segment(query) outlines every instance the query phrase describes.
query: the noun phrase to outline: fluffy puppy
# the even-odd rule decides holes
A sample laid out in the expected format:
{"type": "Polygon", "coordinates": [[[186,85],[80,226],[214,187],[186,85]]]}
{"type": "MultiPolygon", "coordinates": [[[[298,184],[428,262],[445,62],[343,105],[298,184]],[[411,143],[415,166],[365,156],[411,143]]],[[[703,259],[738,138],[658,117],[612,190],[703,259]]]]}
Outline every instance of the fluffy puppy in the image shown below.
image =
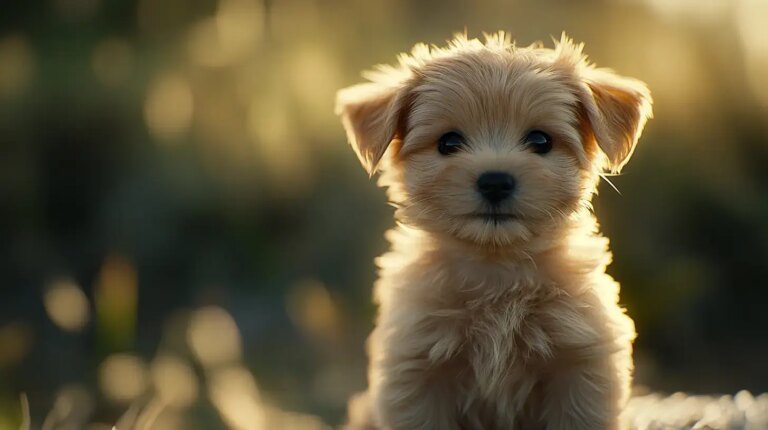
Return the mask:
{"type": "Polygon", "coordinates": [[[538,45],[518,48],[502,33],[486,36],[485,43],[459,34],[444,48],[417,45],[410,54],[401,55],[397,66],[381,66],[366,76],[369,82],[340,90],[336,104],[352,147],[371,176],[377,171],[395,209],[398,226],[386,234],[392,249],[377,260],[380,272],[374,295],[379,309],[376,327],[369,339],[369,389],[350,401],[348,429],[479,429],[620,429],[620,412],[628,396],[632,370],[633,323],[618,303],[619,285],[604,271],[611,257],[589,205],[603,171],[618,172],[630,157],[652,108],[649,91],[643,83],[588,64],[580,46],[563,36],[552,50],[538,45]]]}

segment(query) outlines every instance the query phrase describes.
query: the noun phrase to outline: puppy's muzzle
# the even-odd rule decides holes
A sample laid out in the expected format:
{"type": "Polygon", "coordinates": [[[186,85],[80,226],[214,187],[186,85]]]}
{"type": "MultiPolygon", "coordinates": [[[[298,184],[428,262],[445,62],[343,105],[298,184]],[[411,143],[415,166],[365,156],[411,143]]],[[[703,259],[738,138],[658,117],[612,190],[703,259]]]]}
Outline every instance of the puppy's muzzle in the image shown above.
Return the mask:
{"type": "Polygon", "coordinates": [[[483,173],[477,180],[477,189],[486,201],[493,205],[497,205],[512,195],[515,189],[516,182],[513,176],[503,172],[492,171],[483,173]]]}

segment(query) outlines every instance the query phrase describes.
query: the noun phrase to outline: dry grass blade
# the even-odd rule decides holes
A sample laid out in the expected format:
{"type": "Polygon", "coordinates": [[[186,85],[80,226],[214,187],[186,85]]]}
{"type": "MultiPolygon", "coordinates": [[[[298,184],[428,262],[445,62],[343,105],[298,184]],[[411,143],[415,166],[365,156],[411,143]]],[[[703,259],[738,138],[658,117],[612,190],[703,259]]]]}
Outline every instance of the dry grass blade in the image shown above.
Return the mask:
{"type": "Polygon", "coordinates": [[[22,422],[20,426],[20,430],[31,430],[31,422],[29,402],[27,397],[25,393],[20,394],[20,400],[22,416],[22,422]]]}

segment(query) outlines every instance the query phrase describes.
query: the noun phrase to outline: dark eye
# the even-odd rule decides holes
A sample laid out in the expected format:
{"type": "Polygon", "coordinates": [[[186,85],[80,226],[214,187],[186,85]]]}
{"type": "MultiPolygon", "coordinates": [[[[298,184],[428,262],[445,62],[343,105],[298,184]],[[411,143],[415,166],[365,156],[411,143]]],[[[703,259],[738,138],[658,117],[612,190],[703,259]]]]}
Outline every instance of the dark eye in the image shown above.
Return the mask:
{"type": "Polygon", "coordinates": [[[443,155],[449,155],[454,153],[458,151],[464,144],[464,138],[459,133],[455,132],[450,132],[441,136],[439,140],[438,147],[439,152],[443,155]]]}
{"type": "Polygon", "coordinates": [[[528,133],[523,142],[530,147],[535,153],[540,154],[545,154],[549,152],[552,148],[552,140],[550,136],[543,132],[539,130],[533,130],[528,133]]]}

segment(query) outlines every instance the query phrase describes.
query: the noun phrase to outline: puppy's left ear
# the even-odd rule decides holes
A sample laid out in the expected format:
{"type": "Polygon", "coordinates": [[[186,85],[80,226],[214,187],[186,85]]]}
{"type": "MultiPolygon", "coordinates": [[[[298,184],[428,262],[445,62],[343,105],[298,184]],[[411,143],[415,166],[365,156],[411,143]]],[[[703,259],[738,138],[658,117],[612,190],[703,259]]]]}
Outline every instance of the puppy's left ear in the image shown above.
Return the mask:
{"type": "Polygon", "coordinates": [[[629,160],[633,152],[647,120],[652,117],[652,99],[647,86],[641,81],[620,76],[609,70],[584,67],[581,71],[581,77],[584,85],[581,96],[589,127],[601,150],[607,157],[609,170],[617,174],[629,160]]]}
{"type": "Polygon", "coordinates": [[[408,101],[408,91],[405,84],[395,84],[387,85],[376,83],[365,83],[342,89],[337,94],[336,114],[340,115],[349,141],[363,166],[370,175],[374,174],[391,141],[404,138],[406,113],[408,101]]]}

